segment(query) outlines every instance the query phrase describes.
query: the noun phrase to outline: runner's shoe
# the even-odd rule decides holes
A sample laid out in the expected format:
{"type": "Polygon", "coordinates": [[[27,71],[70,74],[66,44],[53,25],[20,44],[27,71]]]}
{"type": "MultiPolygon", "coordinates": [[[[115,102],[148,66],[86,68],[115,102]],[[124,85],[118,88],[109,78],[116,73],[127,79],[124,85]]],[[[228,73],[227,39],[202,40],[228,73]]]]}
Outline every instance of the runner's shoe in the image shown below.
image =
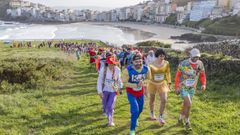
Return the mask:
{"type": "Polygon", "coordinates": [[[178,119],[178,123],[179,125],[183,125],[184,127],[184,123],[183,119],[178,119]]]}
{"type": "Polygon", "coordinates": [[[132,132],[131,130],[129,135],[135,135],[135,131],[133,129],[132,132]]]}
{"type": "Polygon", "coordinates": [[[166,123],[164,119],[162,118],[164,117],[160,117],[159,120],[161,126],[162,126],[166,123]]]}
{"type": "Polygon", "coordinates": [[[185,123],[185,127],[187,131],[192,131],[191,125],[190,122],[186,122],[188,123],[185,123]]]}
{"type": "Polygon", "coordinates": [[[150,113],[150,119],[152,120],[156,120],[156,117],[154,113],[150,113]]]}

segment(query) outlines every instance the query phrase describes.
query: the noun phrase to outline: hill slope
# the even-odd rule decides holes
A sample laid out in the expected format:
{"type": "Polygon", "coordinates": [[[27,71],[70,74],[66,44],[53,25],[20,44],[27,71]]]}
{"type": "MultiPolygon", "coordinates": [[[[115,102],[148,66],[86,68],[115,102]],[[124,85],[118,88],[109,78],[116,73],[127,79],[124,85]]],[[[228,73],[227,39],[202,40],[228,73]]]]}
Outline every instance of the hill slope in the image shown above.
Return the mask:
{"type": "MultiPolygon", "coordinates": [[[[62,82],[56,87],[50,88],[44,91],[36,90],[29,92],[20,92],[13,94],[0,94],[0,114],[1,119],[0,124],[0,133],[8,135],[8,134],[15,135],[21,134],[64,135],[76,134],[87,135],[112,135],[127,134],[129,131],[129,120],[130,116],[128,103],[126,93],[122,95],[118,96],[115,112],[115,121],[116,127],[112,128],[106,128],[106,118],[102,113],[100,99],[96,93],[97,74],[89,68],[88,57],[84,55],[79,62],[76,61],[68,60],[74,63],[74,74],[66,81],[62,82]]],[[[201,94],[197,93],[193,100],[193,103],[191,119],[193,130],[192,134],[240,134],[240,114],[239,110],[240,106],[240,93],[238,85],[225,85],[215,78],[208,78],[208,88],[205,94],[201,94]]],[[[167,123],[164,127],[160,127],[157,121],[150,121],[149,118],[149,105],[148,107],[149,98],[146,98],[145,107],[139,121],[139,126],[137,129],[137,134],[144,135],[164,134],[168,135],[179,134],[186,134],[186,133],[183,127],[177,125],[177,119],[181,104],[181,99],[172,92],[169,95],[166,111],[166,119],[167,123]]],[[[40,50],[34,49],[16,49],[21,55],[24,52],[28,54],[34,54],[40,50]]],[[[56,50],[47,49],[44,57],[56,55],[56,50]],[[54,55],[49,55],[51,53],[54,55]]],[[[171,63],[172,67],[172,78],[174,78],[175,67],[174,65],[178,63],[171,63]]],[[[9,47],[4,49],[5,54],[11,54],[12,51],[9,47]]],[[[157,98],[155,108],[157,114],[159,107],[159,98],[157,98]]],[[[60,57],[72,58],[64,55],[60,57]]],[[[4,53],[0,53],[1,58],[4,53]]]]}

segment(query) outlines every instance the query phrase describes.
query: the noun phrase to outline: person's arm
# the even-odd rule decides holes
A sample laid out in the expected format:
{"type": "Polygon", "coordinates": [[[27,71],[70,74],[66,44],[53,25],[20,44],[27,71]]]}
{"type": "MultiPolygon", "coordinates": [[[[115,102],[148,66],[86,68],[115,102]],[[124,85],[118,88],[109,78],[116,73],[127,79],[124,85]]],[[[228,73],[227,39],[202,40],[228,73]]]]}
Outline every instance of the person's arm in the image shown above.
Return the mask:
{"type": "Polygon", "coordinates": [[[97,85],[97,90],[98,94],[102,99],[102,94],[103,90],[102,85],[103,87],[103,83],[104,79],[103,81],[104,68],[102,68],[99,73],[97,85]]]}
{"type": "Polygon", "coordinates": [[[117,69],[119,69],[118,72],[117,81],[118,79],[118,85],[121,90],[123,88],[123,84],[121,76],[121,72],[119,68],[117,69]]]}
{"type": "Polygon", "coordinates": [[[169,62],[167,62],[167,66],[166,69],[167,67],[165,74],[168,85],[170,91],[171,90],[171,86],[172,82],[171,78],[171,74],[169,62]]]}
{"type": "Polygon", "coordinates": [[[176,73],[175,82],[175,90],[176,94],[179,94],[180,90],[179,89],[180,78],[182,73],[181,72],[179,68],[179,66],[176,73]]]}
{"type": "Polygon", "coordinates": [[[165,68],[167,68],[165,74],[167,82],[167,83],[171,85],[171,78],[170,67],[169,63],[167,63],[167,67],[165,68]]]}
{"type": "Polygon", "coordinates": [[[148,72],[146,76],[146,78],[143,83],[145,87],[146,85],[147,87],[147,85],[152,78],[151,69],[149,64],[148,66],[148,72]]]}
{"type": "Polygon", "coordinates": [[[201,86],[202,91],[205,91],[206,87],[206,77],[205,70],[203,65],[202,63],[202,67],[200,71],[200,80],[202,87],[201,86]]]}
{"type": "Polygon", "coordinates": [[[117,79],[118,83],[117,81],[118,87],[118,89],[120,93],[121,95],[123,90],[122,91],[123,88],[123,84],[121,76],[121,71],[118,67],[117,70],[118,68],[118,72],[117,76],[118,74],[117,79]]]}

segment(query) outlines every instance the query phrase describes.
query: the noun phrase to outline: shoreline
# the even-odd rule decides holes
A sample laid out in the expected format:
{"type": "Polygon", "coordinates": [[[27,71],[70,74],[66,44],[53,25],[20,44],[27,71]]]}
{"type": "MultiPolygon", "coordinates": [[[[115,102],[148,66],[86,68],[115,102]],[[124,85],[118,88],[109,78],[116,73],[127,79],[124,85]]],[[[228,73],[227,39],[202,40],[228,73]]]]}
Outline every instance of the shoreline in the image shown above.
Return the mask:
{"type": "MultiPolygon", "coordinates": [[[[79,22],[75,23],[67,24],[62,24],[64,26],[65,25],[75,25],[73,26],[80,24],[87,24],[85,25],[91,27],[91,25],[96,25],[100,26],[100,25],[109,27],[113,27],[119,29],[123,31],[128,28],[138,30],[132,33],[134,33],[137,35],[138,35],[142,32],[150,35],[150,37],[146,39],[141,39],[141,38],[137,40],[133,43],[128,43],[130,44],[134,44],[140,42],[152,40],[156,40],[160,42],[171,44],[173,45],[173,49],[182,50],[190,46],[194,46],[191,44],[191,45],[187,43],[185,44],[176,44],[177,40],[170,39],[171,36],[179,36],[185,33],[192,33],[192,31],[175,28],[167,27],[165,26],[153,25],[138,23],[120,22],[122,23],[116,22],[118,23],[106,22],[79,22]]],[[[88,39],[90,38],[72,38],[69,40],[75,40],[88,39]]],[[[63,40],[60,38],[55,38],[53,39],[45,39],[48,40],[63,40]]],[[[50,26],[55,24],[44,24],[50,26]]],[[[11,41],[16,40],[14,39],[7,39],[11,41]]],[[[33,39],[24,39],[27,40],[35,40],[33,39]]],[[[42,25],[40,24],[32,24],[35,25],[42,25]]],[[[40,40],[46,40],[44,39],[37,39],[40,40]]],[[[18,41],[21,41],[21,39],[18,39],[18,41]]],[[[105,41],[101,39],[100,39],[98,40],[105,41]]],[[[60,25],[59,23],[57,26],[60,25]]],[[[65,40],[67,40],[66,37],[65,40]]]]}

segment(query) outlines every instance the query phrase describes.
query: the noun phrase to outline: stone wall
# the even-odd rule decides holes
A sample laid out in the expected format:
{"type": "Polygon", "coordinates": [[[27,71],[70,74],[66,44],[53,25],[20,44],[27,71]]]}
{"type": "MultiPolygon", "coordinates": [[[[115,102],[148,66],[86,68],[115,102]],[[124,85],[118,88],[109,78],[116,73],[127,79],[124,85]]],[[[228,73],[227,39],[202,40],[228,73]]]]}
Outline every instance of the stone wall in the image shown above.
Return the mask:
{"type": "MultiPolygon", "coordinates": [[[[210,80],[220,80],[220,83],[227,83],[229,84],[236,83],[237,80],[240,80],[240,59],[234,59],[236,60],[230,59],[225,59],[224,57],[220,58],[213,55],[202,55],[202,57],[200,58],[204,64],[205,69],[207,77],[210,80]]],[[[185,59],[187,59],[187,57],[184,57],[176,55],[169,55],[167,59],[170,63],[172,66],[177,67],[180,62],[185,59]]]]}
{"type": "Polygon", "coordinates": [[[235,39],[237,40],[226,40],[221,42],[211,43],[202,43],[195,46],[195,48],[197,48],[202,52],[206,52],[212,54],[221,54],[229,56],[233,56],[231,57],[240,59],[240,39],[235,39]]]}

